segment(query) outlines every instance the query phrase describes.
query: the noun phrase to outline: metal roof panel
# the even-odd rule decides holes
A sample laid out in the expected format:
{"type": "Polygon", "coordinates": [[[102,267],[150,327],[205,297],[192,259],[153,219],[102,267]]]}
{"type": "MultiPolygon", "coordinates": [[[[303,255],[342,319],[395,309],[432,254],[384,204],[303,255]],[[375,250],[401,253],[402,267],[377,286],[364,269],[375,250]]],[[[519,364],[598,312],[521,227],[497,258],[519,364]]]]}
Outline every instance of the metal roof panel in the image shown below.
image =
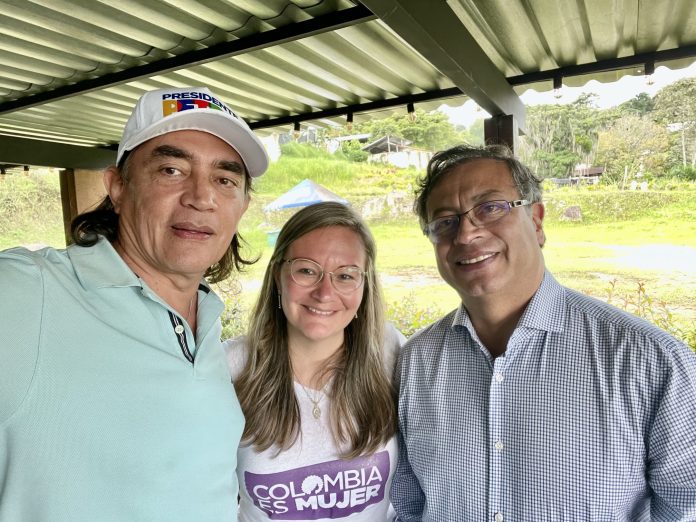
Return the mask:
{"type": "MultiPolygon", "coordinates": [[[[0,135],[27,136],[58,142],[114,146],[132,107],[143,91],[166,86],[208,85],[248,121],[263,124],[284,118],[283,131],[294,116],[307,120],[317,113],[316,126],[342,125],[346,116],[324,111],[347,109],[422,94],[432,96],[417,106],[431,109],[444,102],[431,98],[440,91],[457,94],[454,82],[381,20],[338,23],[337,28],[324,32],[320,23],[305,36],[293,28],[339,13],[367,9],[349,0],[105,0],[0,0],[0,135]],[[211,58],[200,53],[248,42],[250,47],[211,58]],[[194,62],[163,70],[156,65],[190,57],[194,62]],[[285,31],[277,42],[262,39],[280,30],[285,31]],[[7,109],[19,101],[26,101],[25,107],[7,109]],[[123,75],[144,67],[144,74],[123,75]]],[[[532,83],[538,89],[552,89],[551,76],[535,77],[536,73],[563,71],[576,66],[605,62],[610,71],[579,71],[562,81],[568,85],[581,85],[590,80],[611,81],[625,74],[641,74],[642,63],[611,65],[613,60],[676,49],[694,49],[667,63],[671,68],[688,66],[696,53],[696,11],[691,0],[624,0],[618,3],[601,0],[446,0],[453,16],[471,35],[489,59],[519,93],[532,83]]],[[[355,113],[356,123],[367,116],[355,113]]],[[[394,112],[379,105],[382,114],[394,112]]],[[[659,55],[654,65],[663,63],[659,55]]]]}

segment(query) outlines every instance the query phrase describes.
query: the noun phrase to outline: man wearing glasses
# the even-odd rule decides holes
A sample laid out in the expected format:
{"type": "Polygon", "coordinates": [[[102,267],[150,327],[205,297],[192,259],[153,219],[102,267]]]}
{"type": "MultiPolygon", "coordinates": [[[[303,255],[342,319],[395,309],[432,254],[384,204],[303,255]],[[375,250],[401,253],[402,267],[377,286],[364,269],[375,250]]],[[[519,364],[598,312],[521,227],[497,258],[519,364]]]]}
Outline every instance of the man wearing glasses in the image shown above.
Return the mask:
{"type": "Polygon", "coordinates": [[[462,305],[409,340],[403,350],[397,373],[400,389],[399,408],[400,456],[392,488],[392,500],[400,521],[663,520],[696,520],[696,355],[688,347],[647,322],[558,284],[545,268],[542,248],[545,242],[541,182],[504,148],[458,146],[434,155],[418,188],[415,208],[426,236],[433,244],[440,276],[461,295],[462,305]]]}

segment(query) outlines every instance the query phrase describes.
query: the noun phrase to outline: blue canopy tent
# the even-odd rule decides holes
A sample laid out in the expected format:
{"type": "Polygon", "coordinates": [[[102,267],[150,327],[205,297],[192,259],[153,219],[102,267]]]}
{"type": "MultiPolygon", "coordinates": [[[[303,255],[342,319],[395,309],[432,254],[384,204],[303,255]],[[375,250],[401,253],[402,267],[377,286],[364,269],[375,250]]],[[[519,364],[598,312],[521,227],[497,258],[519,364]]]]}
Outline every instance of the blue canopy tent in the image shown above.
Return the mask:
{"type": "Polygon", "coordinates": [[[332,201],[339,202],[347,205],[350,203],[336,194],[308,179],[306,179],[264,207],[264,212],[273,211],[298,207],[308,206],[319,202],[332,201]]]}
{"type": "MultiPolygon", "coordinates": [[[[307,206],[321,202],[332,201],[341,203],[345,205],[350,205],[348,201],[318,184],[308,179],[306,179],[264,207],[264,212],[278,211],[288,209],[307,206]]],[[[269,246],[274,246],[280,230],[267,231],[267,242],[269,246]]]]}

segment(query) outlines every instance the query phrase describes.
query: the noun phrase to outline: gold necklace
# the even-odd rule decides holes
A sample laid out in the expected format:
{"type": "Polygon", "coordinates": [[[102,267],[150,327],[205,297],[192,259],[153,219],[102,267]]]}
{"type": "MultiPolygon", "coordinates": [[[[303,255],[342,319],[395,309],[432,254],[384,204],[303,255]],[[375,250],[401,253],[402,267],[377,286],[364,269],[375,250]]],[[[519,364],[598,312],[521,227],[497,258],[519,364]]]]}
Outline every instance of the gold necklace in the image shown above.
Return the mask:
{"type": "Polygon", "coordinates": [[[323,387],[321,390],[317,390],[319,394],[318,398],[313,398],[310,394],[308,389],[298,380],[298,384],[300,385],[304,392],[307,397],[312,404],[312,414],[315,419],[320,419],[322,411],[318,404],[324,396],[323,387]]]}

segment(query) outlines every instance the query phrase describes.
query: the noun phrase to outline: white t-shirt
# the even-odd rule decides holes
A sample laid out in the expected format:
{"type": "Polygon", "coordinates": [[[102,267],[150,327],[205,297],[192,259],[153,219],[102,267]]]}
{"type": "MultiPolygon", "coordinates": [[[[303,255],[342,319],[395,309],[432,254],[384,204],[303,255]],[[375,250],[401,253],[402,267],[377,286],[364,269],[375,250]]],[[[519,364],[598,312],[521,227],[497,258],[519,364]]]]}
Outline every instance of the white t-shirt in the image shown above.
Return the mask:
{"type": "MultiPolygon", "coordinates": [[[[301,422],[301,435],[293,446],[274,457],[277,451],[275,446],[261,453],[256,452],[252,446],[239,446],[237,471],[240,487],[239,522],[249,522],[275,520],[335,520],[377,522],[394,520],[394,513],[389,503],[389,491],[398,453],[395,437],[373,454],[349,460],[341,460],[330,430],[330,401],[323,393],[318,403],[322,413],[318,420],[312,414],[313,405],[299,383],[294,382],[294,389],[299,406],[301,422]]],[[[245,337],[238,337],[224,342],[233,381],[241,373],[248,355],[245,337]]],[[[392,325],[387,325],[385,339],[385,367],[391,377],[396,354],[406,339],[392,325]]],[[[319,397],[318,392],[310,390],[314,398],[319,397]]]]}

